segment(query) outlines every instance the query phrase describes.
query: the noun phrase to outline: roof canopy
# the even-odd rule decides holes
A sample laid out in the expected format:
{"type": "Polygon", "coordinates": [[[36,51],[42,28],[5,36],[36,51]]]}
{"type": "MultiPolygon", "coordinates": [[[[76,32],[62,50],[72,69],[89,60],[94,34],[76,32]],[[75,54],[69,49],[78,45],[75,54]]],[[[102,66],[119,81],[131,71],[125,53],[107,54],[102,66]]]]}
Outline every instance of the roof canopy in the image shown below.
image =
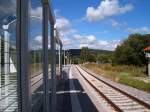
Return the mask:
{"type": "Polygon", "coordinates": [[[150,51],[150,46],[149,46],[145,48],[144,51],[150,51]]]}

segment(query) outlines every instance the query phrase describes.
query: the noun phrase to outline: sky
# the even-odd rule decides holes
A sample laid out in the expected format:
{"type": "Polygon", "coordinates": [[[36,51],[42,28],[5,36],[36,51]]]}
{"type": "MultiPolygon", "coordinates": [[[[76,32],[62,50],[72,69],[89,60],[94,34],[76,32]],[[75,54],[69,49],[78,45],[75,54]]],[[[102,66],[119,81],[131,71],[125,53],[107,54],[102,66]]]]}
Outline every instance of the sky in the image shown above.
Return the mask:
{"type": "MultiPolygon", "coordinates": [[[[136,33],[146,34],[150,33],[150,12],[149,14],[150,6],[150,0],[52,0],[52,5],[54,12],[56,20],[56,24],[58,31],[59,29],[59,34],[64,46],[64,49],[77,49],[83,47],[87,47],[95,49],[113,50],[125,39],[131,34],[136,33]]],[[[30,9],[29,11],[31,16],[35,16],[39,18],[30,19],[29,30],[29,37],[30,45],[35,48],[41,46],[42,42],[42,21],[41,23],[42,17],[42,9],[41,0],[31,0],[30,9]]],[[[0,26],[9,22],[16,16],[15,11],[16,4],[15,0],[0,0],[0,26]]]]}
{"type": "Polygon", "coordinates": [[[145,34],[150,33],[150,12],[149,14],[150,6],[150,0],[53,0],[52,4],[56,15],[57,21],[57,26],[60,31],[62,36],[63,36],[63,41],[65,45],[65,48],[79,48],[83,46],[87,46],[91,48],[99,49],[114,50],[118,44],[119,44],[132,33],[138,33],[145,34]]]}

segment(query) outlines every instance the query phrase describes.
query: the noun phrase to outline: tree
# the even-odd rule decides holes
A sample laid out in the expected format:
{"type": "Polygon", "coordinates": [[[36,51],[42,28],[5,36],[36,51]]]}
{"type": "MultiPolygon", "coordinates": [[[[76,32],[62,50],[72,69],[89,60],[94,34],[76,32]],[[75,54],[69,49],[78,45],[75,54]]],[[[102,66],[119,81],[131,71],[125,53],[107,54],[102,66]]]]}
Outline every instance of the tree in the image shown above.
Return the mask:
{"type": "Polygon", "coordinates": [[[101,63],[112,63],[112,58],[113,54],[112,53],[110,54],[105,53],[107,54],[99,54],[98,57],[98,61],[101,63]]]}
{"type": "Polygon", "coordinates": [[[136,65],[137,65],[141,66],[146,64],[146,60],[145,55],[143,50],[146,46],[150,45],[150,35],[149,35],[134,34],[130,35],[127,39],[123,41],[123,43],[116,48],[114,55],[114,62],[118,64],[136,65]]]}
{"type": "Polygon", "coordinates": [[[82,62],[86,62],[88,59],[88,55],[89,57],[90,52],[88,48],[89,47],[82,47],[80,55],[80,58],[84,61],[82,62]]]}
{"type": "Polygon", "coordinates": [[[88,57],[87,61],[90,62],[96,62],[96,55],[90,53],[88,56],[88,57]]]}
{"type": "Polygon", "coordinates": [[[81,50],[80,56],[81,60],[81,62],[96,62],[96,54],[91,51],[88,47],[83,47],[81,50]]]}

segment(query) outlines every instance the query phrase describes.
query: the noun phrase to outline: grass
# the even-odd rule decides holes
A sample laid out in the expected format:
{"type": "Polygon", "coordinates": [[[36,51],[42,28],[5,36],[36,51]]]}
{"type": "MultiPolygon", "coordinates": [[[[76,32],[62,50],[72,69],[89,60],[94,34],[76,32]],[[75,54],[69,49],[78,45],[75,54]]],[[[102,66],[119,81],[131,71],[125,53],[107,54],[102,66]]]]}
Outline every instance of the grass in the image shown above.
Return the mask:
{"type": "Polygon", "coordinates": [[[89,69],[90,69],[98,74],[100,74],[107,78],[108,78],[116,82],[120,82],[119,83],[127,85],[135,88],[149,92],[150,92],[150,83],[144,82],[143,80],[139,80],[141,78],[146,77],[146,73],[145,75],[144,72],[145,68],[143,67],[132,66],[122,65],[117,65],[113,66],[110,64],[98,64],[100,65],[93,63],[89,63],[91,64],[85,64],[84,67],[85,67],[89,69]],[[137,78],[138,76],[138,79],[137,78]]]}
{"type": "Polygon", "coordinates": [[[143,81],[129,77],[121,77],[119,81],[118,82],[126,85],[131,86],[135,88],[149,92],[150,92],[150,83],[147,83],[143,81]]]}
{"type": "Polygon", "coordinates": [[[40,73],[41,73],[42,69],[42,63],[33,63],[35,64],[31,64],[30,67],[30,73],[31,77],[35,76],[40,73]]]}

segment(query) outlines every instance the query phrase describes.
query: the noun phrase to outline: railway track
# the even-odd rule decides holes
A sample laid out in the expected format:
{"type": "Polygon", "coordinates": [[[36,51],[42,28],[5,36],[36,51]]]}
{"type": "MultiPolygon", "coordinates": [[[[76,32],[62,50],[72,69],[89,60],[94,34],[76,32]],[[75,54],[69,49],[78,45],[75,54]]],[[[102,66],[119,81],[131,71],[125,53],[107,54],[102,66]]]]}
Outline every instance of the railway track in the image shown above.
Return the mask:
{"type": "Polygon", "coordinates": [[[150,112],[150,105],[138,99],[133,96],[130,95],[108,83],[102,80],[90,73],[86,70],[78,66],[76,66],[76,67],[80,74],[88,83],[99,95],[101,97],[102,97],[104,101],[102,102],[107,102],[107,105],[112,107],[113,108],[112,111],[121,112],[150,112]]]}

